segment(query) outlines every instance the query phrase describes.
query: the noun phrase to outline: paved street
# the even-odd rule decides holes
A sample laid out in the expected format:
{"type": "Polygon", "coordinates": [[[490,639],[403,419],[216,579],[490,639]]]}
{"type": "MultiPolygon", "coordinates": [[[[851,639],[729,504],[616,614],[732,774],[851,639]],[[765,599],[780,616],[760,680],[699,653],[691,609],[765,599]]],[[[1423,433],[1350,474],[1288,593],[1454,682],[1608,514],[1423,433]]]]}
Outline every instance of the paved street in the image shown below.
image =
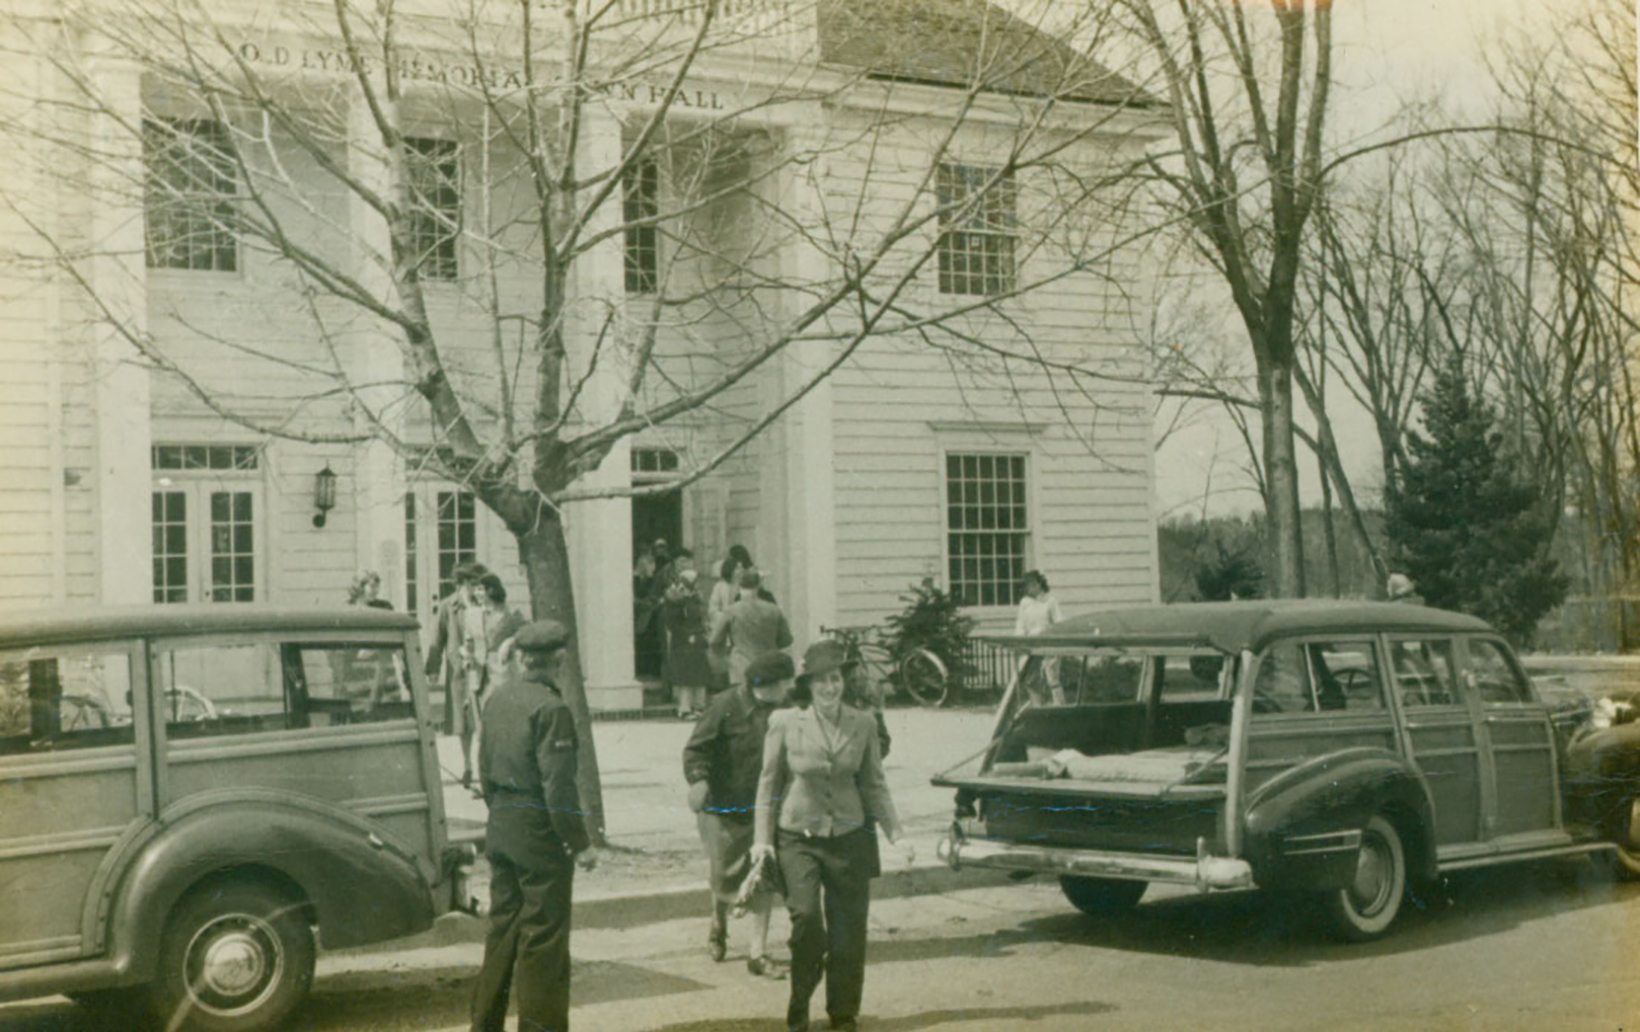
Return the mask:
{"type": "MultiPolygon", "coordinates": [[[[1605,887],[1580,879],[1568,865],[1544,865],[1472,875],[1453,883],[1451,898],[1410,914],[1390,940],[1364,948],[1339,945],[1318,934],[1291,911],[1254,895],[1200,899],[1156,892],[1130,918],[1101,924],[1071,911],[1051,884],[993,885],[875,903],[864,1028],[879,1032],[1045,1032],[1088,1029],[1568,1029],[1610,1032],[1633,1028],[1640,1004],[1640,886],[1605,887]]],[[[576,933],[575,1011],[578,1032],[736,1032],[779,1028],[784,986],[750,978],[734,952],[725,964],[712,964],[701,946],[702,921],[691,915],[663,920],[642,928],[586,927],[576,933]]],[[[325,958],[315,994],[293,1027],[314,1032],[451,1032],[461,1027],[466,989],[479,955],[475,944],[325,958]]],[[[85,1032],[93,1027],[74,1006],[59,1001],[0,1008],[0,1032],[85,1032]]]]}

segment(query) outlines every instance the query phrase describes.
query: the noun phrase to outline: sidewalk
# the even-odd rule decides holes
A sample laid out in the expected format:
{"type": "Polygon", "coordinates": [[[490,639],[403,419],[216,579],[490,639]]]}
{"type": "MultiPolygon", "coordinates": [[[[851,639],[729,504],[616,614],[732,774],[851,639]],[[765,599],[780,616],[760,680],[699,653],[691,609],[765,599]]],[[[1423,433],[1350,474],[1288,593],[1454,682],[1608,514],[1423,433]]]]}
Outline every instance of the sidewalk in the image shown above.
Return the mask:
{"type": "MultiPolygon", "coordinates": [[[[596,870],[577,874],[575,923],[581,927],[626,927],[705,912],[705,861],[682,775],[682,750],[693,724],[668,718],[593,722],[593,735],[600,765],[609,847],[596,870]]],[[[916,859],[909,869],[890,851],[884,851],[885,876],[874,890],[874,897],[913,895],[995,880],[987,871],[951,872],[936,856],[934,847],[951,821],[953,790],[932,786],[929,779],[974,755],[985,745],[992,727],[992,713],[976,709],[933,710],[906,708],[885,713],[893,744],[884,771],[916,859]]],[[[457,782],[461,767],[459,743],[453,736],[439,736],[438,750],[445,777],[445,807],[452,829],[482,825],[486,816],[485,804],[457,782]]],[[[481,923],[460,914],[442,920],[430,937],[437,944],[481,938],[481,923]]]]}

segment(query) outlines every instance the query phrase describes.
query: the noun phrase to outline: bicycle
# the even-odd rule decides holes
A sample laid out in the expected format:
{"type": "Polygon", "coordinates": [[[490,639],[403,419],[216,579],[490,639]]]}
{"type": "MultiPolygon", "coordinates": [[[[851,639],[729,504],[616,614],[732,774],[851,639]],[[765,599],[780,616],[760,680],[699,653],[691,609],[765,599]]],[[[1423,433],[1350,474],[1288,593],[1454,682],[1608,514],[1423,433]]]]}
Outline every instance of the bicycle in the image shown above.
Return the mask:
{"type": "Polygon", "coordinates": [[[874,627],[822,627],[821,633],[839,642],[844,647],[845,669],[853,668],[849,687],[853,693],[867,699],[883,699],[887,694],[882,687],[885,683],[895,686],[913,701],[925,707],[938,707],[946,702],[951,686],[947,665],[938,655],[925,647],[915,646],[897,656],[893,648],[882,640],[882,631],[874,627]]]}

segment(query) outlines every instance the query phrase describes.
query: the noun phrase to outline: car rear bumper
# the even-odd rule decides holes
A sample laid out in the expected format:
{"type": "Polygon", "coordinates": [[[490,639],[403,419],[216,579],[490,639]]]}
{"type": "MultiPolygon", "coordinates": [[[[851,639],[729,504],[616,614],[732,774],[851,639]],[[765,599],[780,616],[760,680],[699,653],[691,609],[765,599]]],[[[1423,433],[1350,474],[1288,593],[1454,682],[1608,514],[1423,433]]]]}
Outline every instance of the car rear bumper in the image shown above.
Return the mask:
{"type": "Polygon", "coordinates": [[[937,853],[954,871],[966,866],[1055,874],[1192,885],[1202,892],[1251,888],[1255,885],[1250,865],[1242,859],[1213,856],[1207,852],[1205,841],[1198,840],[1196,857],[1183,857],[1037,845],[969,836],[960,822],[956,822],[939,844],[937,853]]]}

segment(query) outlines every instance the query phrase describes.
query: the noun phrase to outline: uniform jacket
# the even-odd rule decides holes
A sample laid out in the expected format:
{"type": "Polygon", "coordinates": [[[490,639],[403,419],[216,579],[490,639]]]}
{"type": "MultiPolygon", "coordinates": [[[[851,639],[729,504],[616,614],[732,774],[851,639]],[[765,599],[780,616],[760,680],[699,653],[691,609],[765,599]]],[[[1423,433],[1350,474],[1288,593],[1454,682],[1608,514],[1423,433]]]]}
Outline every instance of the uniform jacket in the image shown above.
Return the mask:
{"type": "Polygon", "coordinates": [[[880,820],[892,832],[898,829],[898,819],[887,787],[880,755],[876,723],[871,715],[843,705],[837,734],[829,749],[812,707],[778,710],[769,718],[756,803],[756,843],[773,844],[777,828],[809,835],[836,837],[880,820]]]}
{"type": "Polygon", "coordinates": [[[726,610],[712,631],[711,644],[715,647],[726,641],[732,643],[730,658],[730,683],[737,686],[743,682],[746,665],[759,654],[788,647],[793,640],[788,622],[777,605],[754,596],[744,597],[726,610]]]}
{"type": "Polygon", "coordinates": [[[571,713],[556,688],[541,673],[525,670],[493,691],[484,707],[479,762],[482,790],[489,811],[486,850],[525,868],[552,870],[562,866],[568,854],[578,853],[590,845],[576,783],[577,737],[571,713]]]}
{"type": "Polygon", "coordinates": [[[777,709],[774,705],[760,703],[748,688],[743,685],[715,696],[697,722],[683,752],[684,776],[691,785],[703,780],[709,784],[705,811],[727,818],[750,821],[756,801],[765,740],[770,716],[777,709]]]}

